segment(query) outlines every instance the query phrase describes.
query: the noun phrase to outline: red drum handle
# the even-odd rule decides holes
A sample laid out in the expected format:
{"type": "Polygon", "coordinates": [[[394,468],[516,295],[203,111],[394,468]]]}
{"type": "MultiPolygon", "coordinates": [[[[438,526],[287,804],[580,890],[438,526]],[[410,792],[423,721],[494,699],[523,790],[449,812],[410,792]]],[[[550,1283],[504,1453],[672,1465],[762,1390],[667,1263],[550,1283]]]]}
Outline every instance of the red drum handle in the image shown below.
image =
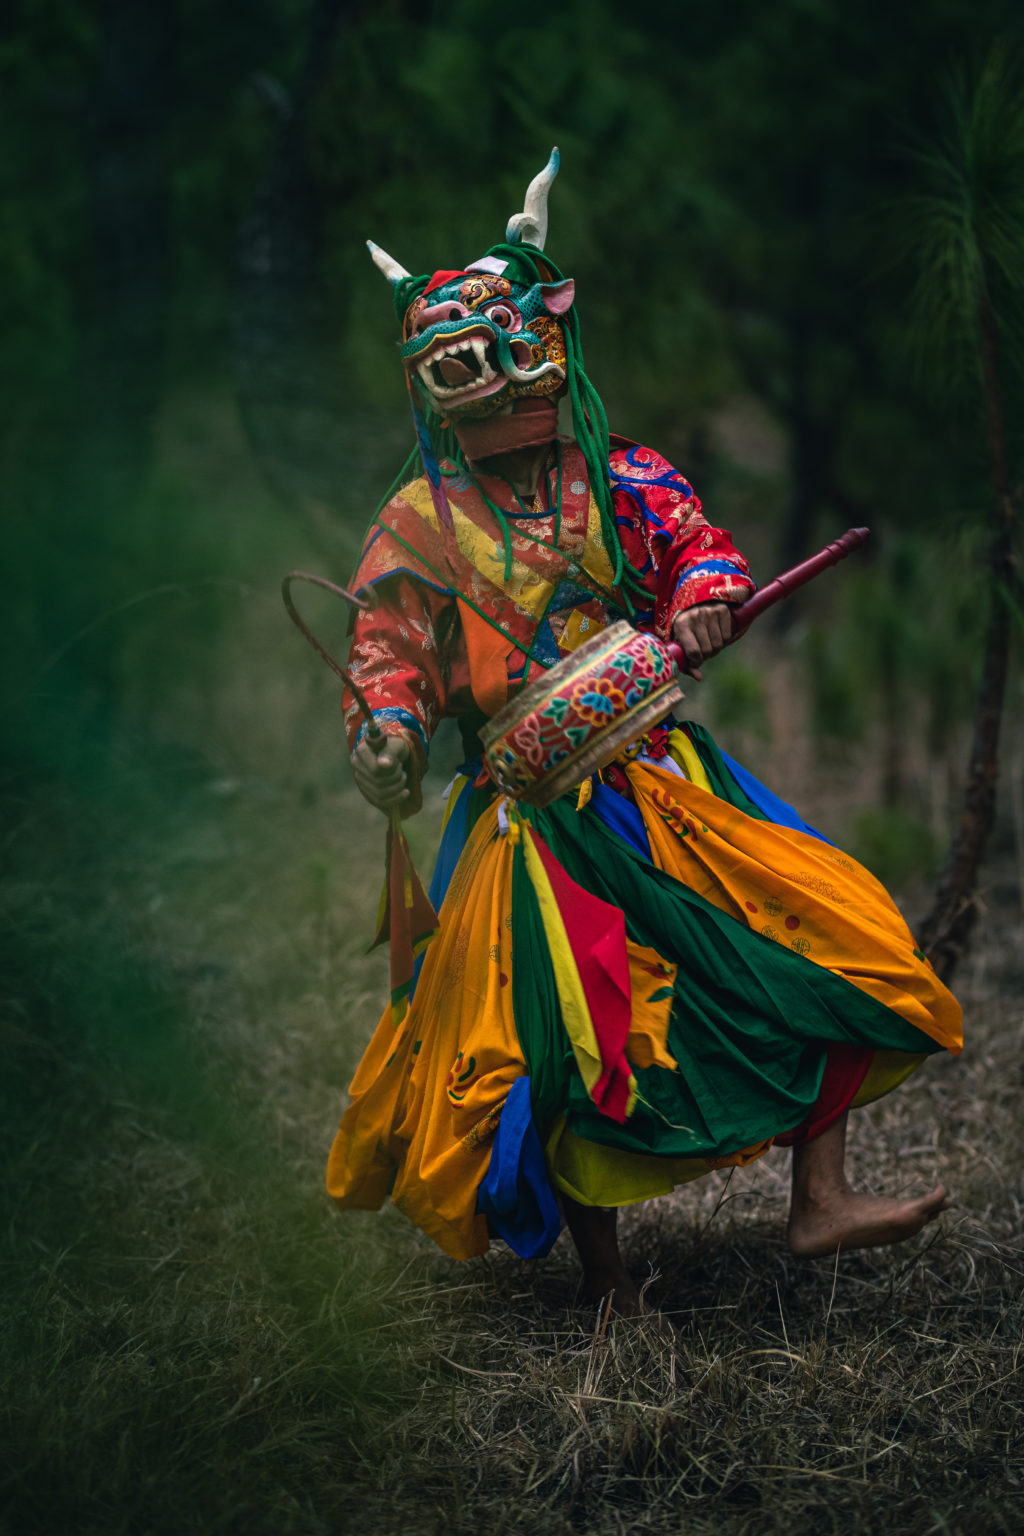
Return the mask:
{"type": "MultiPolygon", "coordinates": [[[[778,576],[732,612],[733,630],[728,644],[742,637],[753,621],[783,598],[788,596],[830,567],[838,563],[866,542],[871,532],[866,526],[849,530],[818,553],[778,576]]],[[[678,667],[682,665],[684,658],[682,650],[673,640],[668,647],[678,667]]]]}
{"type": "Polygon", "coordinates": [[[732,640],[739,638],[753,620],[783,598],[790,595],[825,570],[841,561],[867,541],[870,531],[866,526],[849,530],[818,553],[780,575],[733,611],[733,629],[732,640]]]}

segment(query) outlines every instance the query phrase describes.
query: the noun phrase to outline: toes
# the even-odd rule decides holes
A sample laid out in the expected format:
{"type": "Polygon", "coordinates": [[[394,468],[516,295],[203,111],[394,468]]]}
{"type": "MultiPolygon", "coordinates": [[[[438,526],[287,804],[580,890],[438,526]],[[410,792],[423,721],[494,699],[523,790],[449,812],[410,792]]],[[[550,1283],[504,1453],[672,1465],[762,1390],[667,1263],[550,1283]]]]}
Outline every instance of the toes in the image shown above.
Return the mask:
{"type": "Polygon", "coordinates": [[[932,1222],[953,1206],[952,1198],[946,1195],[937,1203],[928,1202],[924,1207],[923,1212],[924,1221],[928,1223],[932,1222]]]}

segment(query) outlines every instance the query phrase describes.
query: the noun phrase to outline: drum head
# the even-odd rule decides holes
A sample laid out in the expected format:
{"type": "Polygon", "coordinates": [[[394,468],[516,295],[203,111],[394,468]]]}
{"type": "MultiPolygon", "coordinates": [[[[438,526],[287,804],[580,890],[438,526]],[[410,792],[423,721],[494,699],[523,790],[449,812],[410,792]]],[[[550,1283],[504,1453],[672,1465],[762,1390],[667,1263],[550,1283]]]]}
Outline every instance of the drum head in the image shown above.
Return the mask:
{"type": "Polygon", "coordinates": [[[480,731],[488,773],[505,793],[528,804],[544,806],[614,760],[623,750],[664,718],[684,697],[676,666],[664,643],[621,620],[573,651],[504,706],[480,731]]]}

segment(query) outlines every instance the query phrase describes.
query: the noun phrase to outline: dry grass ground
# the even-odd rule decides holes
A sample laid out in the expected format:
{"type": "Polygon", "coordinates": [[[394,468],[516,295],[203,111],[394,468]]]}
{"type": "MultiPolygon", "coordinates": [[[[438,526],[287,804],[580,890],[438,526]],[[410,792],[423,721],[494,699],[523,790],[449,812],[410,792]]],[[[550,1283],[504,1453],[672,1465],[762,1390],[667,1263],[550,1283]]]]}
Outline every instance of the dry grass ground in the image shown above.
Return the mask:
{"type": "MultiPolygon", "coordinates": [[[[323,1163],[351,1069],[381,1006],[386,963],[364,954],[377,894],[383,826],[353,796],[307,767],[334,738],[335,718],[311,730],[326,700],[274,675],[265,726],[246,715],[247,741],[264,728],[263,778],[231,759],[229,729],[207,759],[155,779],[151,762],[125,761],[95,790],[28,792],[14,805],[2,887],[7,951],[5,1169],[2,1505],[7,1536],[40,1532],[95,1536],[243,1532],[261,1536],[625,1533],[998,1533],[1024,1530],[1022,1379],[1024,974],[1013,858],[992,880],[987,918],[961,983],[970,1046],[962,1061],[934,1061],[907,1089],[856,1117],[853,1167],[862,1184],[893,1193],[946,1179],[957,1208],[905,1249],[797,1263],[783,1245],[789,1160],[779,1153],[747,1172],[715,1176],[625,1216],[625,1249],[677,1327],[674,1345],[644,1323],[603,1323],[577,1301],[575,1263],[564,1236],[548,1259],[525,1265],[501,1249],[465,1267],[447,1261],[396,1214],[338,1215],[322,1195],[323,1163]]],[[[421,854],[430,846],[433,811],[412,834],[421,854]]]]}

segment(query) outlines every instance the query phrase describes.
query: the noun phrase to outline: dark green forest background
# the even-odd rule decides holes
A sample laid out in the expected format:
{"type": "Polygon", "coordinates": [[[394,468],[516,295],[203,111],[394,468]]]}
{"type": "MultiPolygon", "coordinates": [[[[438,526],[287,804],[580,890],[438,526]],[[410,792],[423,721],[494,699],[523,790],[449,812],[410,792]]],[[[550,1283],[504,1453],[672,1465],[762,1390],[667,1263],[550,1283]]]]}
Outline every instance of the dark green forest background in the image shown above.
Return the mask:
{"type": "MultiPolygon", "coordinates": [[[[295,1466],[337,1480],[336,1426],[386,1423],[397,1360],[341,1337],[324,1299],[378,1271],[388,1285],[407,1255],[386,1221],[350,1256],[324,1212],[318,1171],[349,1070],[374,1018],[384,975],[359,971],[377,892],[383,830],[349,789],[334,683],[287,623],[277,584],[294,565],[345,580],[367,521],[411,444],[389,293],[364,248],[370,236],[414,273],[463,265],[496,241],[555,143],[563,163],[551,195],[548,250],[575,281],[587,367],[615,430],[657,447],[692,478],[713,522],[731,528],[763,581],[854,524],[871,525],[869,548],[709,668],[703,709],[722,741],[872,865],[925,915],[960,819],[973,738],[976,795],[963,834],[981,848],[1001,713],[999,800],[984,901],[1014,907],[1024,879],[1024,691],[1009,657],[1021,626],[1014,547],[1024,450],[1024,23],[1019,6],[982,0],[774,0],[774,4],[569,0],[542,9],[458,0],[13,0],[0,20],[0,477],[4,511],[2,696],[4,1181],[12,1203],[3,1415],[19,1530],[336,1530],[300,1515],[295,1466]],[[273,1341],[293,1397],[285,1419],[249,1417],[273,1341]]],[[[317,628],[340,650],[345,615],[308,599],[317,628]]],[[[430,840],[409,823],[418,859],[430,840]]]]}
{"type": "MultiPolygon", "coordinates": [[[[193,758],[201,771],[238,749],[237,729],[224,731],[210,677],[237,659],[219,648],[245,602],[260,602],[299,553],[340,575],[408,440],[388,295],[362,244],[370,234],[415,272],[468,261],[495,239],[554,141],[564,162],[552,199],[550,250],[577,281],[588,367],[617,430],[657,445],[694,479],[713,519],[734,527],[765,578],[851,524],[872,525],[872,554],[808,616],[798,636],[815,731],[843,743],[882,722],[887,808],[921,811],[904,737],[923,738],[934,761],[972,708],[987,600],[987,523],[996,494],[987,447],[978,310],[979,280],[994,296],[1010,480],[1019,473],[1021,402],[1014,310],[1022,271],[1020,243],[978,279],[969,241],[1019,216],[1023,181],[1017,12],[950,0],[912,7],[799,0],[764,6],[559,4],[541,22],[485,5],[259,1],[236,7],[183,0],[65,0],[42,7],[25,2],[9,11],[0,46],[3,105],[0,415],[8,562],[3,720],[16,774],[78,781],[116,750],[193,758]]],[[[944,829],[934,817],[916,852],[935,859],[944,829]]],[[[757,707],[757,684],[736,674],[736,708],[757,707]]]]}

